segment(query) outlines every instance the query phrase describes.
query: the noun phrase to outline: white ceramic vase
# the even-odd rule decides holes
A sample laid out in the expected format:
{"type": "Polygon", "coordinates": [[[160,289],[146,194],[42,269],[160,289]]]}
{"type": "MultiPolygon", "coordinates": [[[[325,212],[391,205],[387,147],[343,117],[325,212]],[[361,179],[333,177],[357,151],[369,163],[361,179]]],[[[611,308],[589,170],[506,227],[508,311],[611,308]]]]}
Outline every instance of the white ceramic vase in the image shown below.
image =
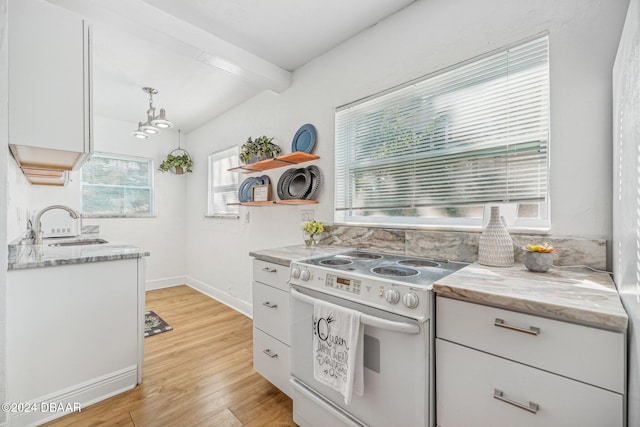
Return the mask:
{"type": "Polygon", "coordinates": [[[496,206],[491,208],[491,214],[490,219],[481,236],[479,243],[478,262],[483,265],[503,267],[514,266],[514,251],[513,242],[506,228],[503,224],[500,217],[500,208],[496,206]]]}

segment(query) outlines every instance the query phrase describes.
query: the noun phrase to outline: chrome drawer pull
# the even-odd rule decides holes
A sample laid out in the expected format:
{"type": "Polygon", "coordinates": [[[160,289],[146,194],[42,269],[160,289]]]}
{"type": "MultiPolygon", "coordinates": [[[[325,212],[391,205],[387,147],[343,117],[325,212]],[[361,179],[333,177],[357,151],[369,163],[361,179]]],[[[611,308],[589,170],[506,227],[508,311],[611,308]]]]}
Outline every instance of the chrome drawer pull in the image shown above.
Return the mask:
{"type": "Polygon", "coordinates": [[[264,267],[263,269],[262,267],[262,271],[264,271],[270,273],[276,273],[277,271],[277,269],[268,267],[264,267]]]}
{"type": "Polygon", "coordinates": [[[273,352],[269,349],[265,349],[264,351],[263,349],[263,353],[267,355],[272,358],[274,358],[278,356],[278,354],[273,352]]]}
{"type": "Polygon", "coordinates": [[[532,413],[535,414],[539,411],[539,405],[530,401],[529,401],[528,405],[522,404],[506,398],[505,399],[503,391],[498,389],[494,389],[494,393],[493,397],[496,399],[512,405],[532,413]]]}
{"type": "Polygon", "coordinates": [[[262,305],[267,307],[273,309],[277,308],[277,304],[272,303],[268,301],[264,302],[263,301],[262,305]]]}
{"type": "Polygon", "coordinates": [[[494,326],[495,326],[516,331],[532,335],[538,335],[540,332],[540,328],[531,326],[527,329],[505,324],[503,319],[497,318],[496,318],[494,322],[494,326]]]}

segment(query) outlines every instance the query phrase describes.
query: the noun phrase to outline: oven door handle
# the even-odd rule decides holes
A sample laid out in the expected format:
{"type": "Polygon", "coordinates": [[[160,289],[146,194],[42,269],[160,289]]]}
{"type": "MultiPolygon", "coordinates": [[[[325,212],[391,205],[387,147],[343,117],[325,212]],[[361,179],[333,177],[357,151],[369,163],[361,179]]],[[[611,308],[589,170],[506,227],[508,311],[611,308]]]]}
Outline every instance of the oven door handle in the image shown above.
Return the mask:
{"type": "MultiPolygon", "coordinates": [[[[365,325],[382,329],[393,332],[412,334],[416,334],[420,332],[420,327],[416,324],[392,321],[363,313],[361,313],[361,323],[365,325]]],[[[293,298],[306,303],[313,305],[316,300],[317,299],[297,291],[295,288],[291,288],[290,293],[293,298]]]]}

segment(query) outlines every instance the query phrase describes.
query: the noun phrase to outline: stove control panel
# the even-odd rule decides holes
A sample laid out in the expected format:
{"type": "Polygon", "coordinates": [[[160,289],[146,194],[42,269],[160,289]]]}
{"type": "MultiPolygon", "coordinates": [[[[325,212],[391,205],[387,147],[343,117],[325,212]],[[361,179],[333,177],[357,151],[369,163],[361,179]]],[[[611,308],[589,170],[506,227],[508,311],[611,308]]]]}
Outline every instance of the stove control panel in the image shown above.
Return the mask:
{"type": "Polygon", "coordinates": [[[332,274],[326,274],[325,284],[326,286],[353,293],[356,294],[360,294],[361,281],[353,279],[345,278],[332,274]]]}
{"type": "Polygon", "coordinates": [[[394,281],[348,273],[344,273],[331,269],[314,266],[310,266],[299,263],[292,263],[290,273],[290,284],[326,293],[331,295],[374,307],[419,320],[428,318],[430,313],[429,292],[425,287],[418,287],[394,281]]]}

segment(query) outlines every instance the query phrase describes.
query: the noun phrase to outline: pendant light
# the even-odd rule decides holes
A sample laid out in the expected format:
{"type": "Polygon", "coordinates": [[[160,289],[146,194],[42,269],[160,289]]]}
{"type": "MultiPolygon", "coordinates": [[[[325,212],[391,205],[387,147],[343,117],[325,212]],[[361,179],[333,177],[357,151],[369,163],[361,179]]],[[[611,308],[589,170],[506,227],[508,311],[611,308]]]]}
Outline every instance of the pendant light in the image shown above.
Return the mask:
{"type": "Polygon", "coordinates": [[[133,136],[142,139],[144,139],[151,135],[158,133],[160,129],[167,129],[173,127],[175,124],[166,118],[166,109],[160,109],[160,114],[156,115],[155,113],[156,109],[153,105],[153,96],[159,92],[155,89],[150,87],[143,87],[142,90],[149,95],[149,108],[147,111],[147,118],[145,123],[139,122],[138,129],[133,132],[133,136]]]}
{"type": "Polygon", "coordinates": [[[133,132],[133,136],[134,136],[140,139],[144,139],[148,138],[148,134],[143,131],[142,128],[143,123],[141,122],[140,121],[137,130],[133,132]]]}

